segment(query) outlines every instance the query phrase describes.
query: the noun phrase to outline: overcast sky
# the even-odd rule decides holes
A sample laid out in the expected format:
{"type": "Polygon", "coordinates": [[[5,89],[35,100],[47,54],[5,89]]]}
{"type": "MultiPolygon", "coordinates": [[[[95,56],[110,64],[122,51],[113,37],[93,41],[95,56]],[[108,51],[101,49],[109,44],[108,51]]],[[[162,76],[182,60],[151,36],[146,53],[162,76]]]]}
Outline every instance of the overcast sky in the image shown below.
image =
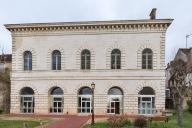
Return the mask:
{"type": "MultiPolygon", "coordinates": [[[[157,19],[168,18],[173,18],[174,20],[172,24],[169,28],[166,35],[166,62],[170,61],[179,48],[185,48],[185,36],[192,33],[192,0],[0,0],[0,47],[4,46],[6,53],[11,53],[11,37],[9,32],[4,28],[3,24],[28,23],[51,22],[57,22],[80,21],[85,21],[116,20],[126,20],[145,19],[149,19],[149,14],[152,8],[157,8],[157,19]]],[[[192,35],[188,40],[188,46],[192,48],[192,35]]]]}

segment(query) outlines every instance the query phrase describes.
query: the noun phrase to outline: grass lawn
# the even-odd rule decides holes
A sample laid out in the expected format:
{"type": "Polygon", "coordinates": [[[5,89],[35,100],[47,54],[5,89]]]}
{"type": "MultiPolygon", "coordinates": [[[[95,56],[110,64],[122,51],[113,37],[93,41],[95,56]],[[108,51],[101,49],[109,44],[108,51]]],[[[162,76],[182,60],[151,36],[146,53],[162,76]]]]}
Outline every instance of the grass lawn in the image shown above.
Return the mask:
{"type": "Polygon", "coordinates": [[[26,123],[28,127],[26,128],[32,128],[36,127],[40,125],[40,122],[38,121],[22,120],[4,120],[0,119],[0,128],[22,128],[23,127],[23,123],[26,123]]]}
{"type": "MultiPolygon", "coordinates": [[[[148,128],[178,128],[177,123],[176,115],[172,116],[168,123],[162,122],[152,122],[151,124],[147,124],[149,125],[148,128]]],[[[187,112],[185,112],[184,115],[184,128],[192,128],[192,114],[191,114],[187,112]]],[[[99,122],[97,123],[93,126],[89,125],[84,128],[109,128],[109,126],[107,122],[99,122]]],[[[133,123],[131,124],[132,126],[125,126],[125,128],[133,128],[133,123]]]]}

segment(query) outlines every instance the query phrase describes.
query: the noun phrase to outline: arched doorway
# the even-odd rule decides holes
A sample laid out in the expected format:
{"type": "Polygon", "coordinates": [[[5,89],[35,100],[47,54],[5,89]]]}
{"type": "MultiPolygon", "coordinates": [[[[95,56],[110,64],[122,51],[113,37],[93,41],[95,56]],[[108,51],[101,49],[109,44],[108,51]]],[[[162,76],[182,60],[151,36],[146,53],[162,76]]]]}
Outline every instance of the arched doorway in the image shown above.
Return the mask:
{"type": "Polygon", "coordinates": [[[80,89],[78,93],[78,113],[91,113],[91,106],[92,92],[91,88],[87,87],[84,87],[80,89]]]}
{"type": "Polygon", "coordinates": [[[150,87],[143,87],[143,89],[139,92],[138,103],[138,110],[139,114],[147,115],[148,114],[154,114],[155,112],[155,94],[154,90],[150,87]]]}
{"type": "Polygon", "coordinates": [[[21,101],[20,105],[20,109],[22,113],[34,113],[34,93],[33,89],[32,89],[29,87],[25,87],[21,89],[20,94],[21,101]]]}
{"type": "Polygon", "coordinates": [[[117,87],[111,87],[113,88],[109,89],[108,94],[108,102],[107,109],[107,113],[112,114],[121,114],[123,110],[122,108],[123,106],[123,93],[121,89],[117,87]]]}
{"type": "Polygon", "coordinates": [[[59,87],[54,87],[50,92],[50,113],[62,113],[63,111],[63,103],[64,105],[63,100],[63,90],[59,87]]]}

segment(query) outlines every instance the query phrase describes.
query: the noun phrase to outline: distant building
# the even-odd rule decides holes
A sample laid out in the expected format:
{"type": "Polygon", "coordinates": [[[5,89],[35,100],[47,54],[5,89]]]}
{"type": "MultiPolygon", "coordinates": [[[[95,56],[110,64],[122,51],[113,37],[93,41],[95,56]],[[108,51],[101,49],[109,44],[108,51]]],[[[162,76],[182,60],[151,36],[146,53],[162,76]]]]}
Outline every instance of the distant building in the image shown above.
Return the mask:
{"type": "Polygon", "coordinates": [[[7,68],[7,70],[11,70],[12,66],[11,68],[12,59],[12,55],[10,54],[4,54],[0,55],[0,72],[4,72],[7,68]]]}
{"type": "Polygon", "coordinates": [[[167,29],[172,22],[172,19],[155,19],[155,9],[151,19],[143,20],[106,21],[71,22],[69,23],[43,23],[21,24],[13,24],[5,25],[8,30],[12,33],[13,57],[11,81],[11,113],[58,114],[91,114],[92,93],[91,82],[95,83],[95,112],[97,115],[114,114],[135,114],[148,115],[159,114],[165,110],[165,35],[167,29]]]}
{"type": "MultiPolygon", "coordinates": [[[[172,63],[174,61],[181,60],[187,63],[188,66],[191,66],[192,64],[192,48],[180,48],[177,52],[173,61],[169,62],[172,63]]],[[[166,107],[167,109],[171,109],[174,108],[173,98],[171,94],[171,90],[169,89],[168,82],[170,78],[170,72],[169,74],[170,67],[169,69],[170,65],[170,64],[167,65],[166,74],[166,89],[167,87],[166,92],[166,107]]],[[[187,105],[186,102],[185,101],[184,107],[188,106],[187,105]]],[[[187,96],[185,100],[186,101],[188,99],[187,96]]]]}

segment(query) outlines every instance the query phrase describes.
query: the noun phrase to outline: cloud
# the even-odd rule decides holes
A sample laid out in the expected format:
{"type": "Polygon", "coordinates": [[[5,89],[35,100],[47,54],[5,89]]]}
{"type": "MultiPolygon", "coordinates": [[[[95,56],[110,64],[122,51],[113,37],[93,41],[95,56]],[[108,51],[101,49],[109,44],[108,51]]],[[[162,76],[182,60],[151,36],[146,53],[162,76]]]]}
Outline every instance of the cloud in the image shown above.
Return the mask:
{"type": "MultiPolygon", "coordinates": [[[[63,22],[74,21],[107,20],[118,20],[141,19],[145,19],[149,18],[149,13],[151,9],[155,7],[158,9],[157,14],[158,18],[173,18],[175,19],[173,23],[168,30],[166,35],[166,62],[168,62],[174,57],[174,53],[176,53],[177,49],[181,47],[185,47],[185,35],[191,33],[192,33],[192,26],[191,28],[192,19],[191,14],[192,10],[191,5],[192,5],[192,1],[190,0],[174,1],[176,0],[79,0],[81,1],[73,0],[19,0],[15,1],[11,0],[1,0],[0,9],[0,45],[3,45],[7,47],[7,51],[11,52],[11,40],[10,33],[6,31],[2,24],[15,23],[45,22],[63,22]]],[[[189,47],[192,47],[192,39],[189,39],[189,47]]]]}

